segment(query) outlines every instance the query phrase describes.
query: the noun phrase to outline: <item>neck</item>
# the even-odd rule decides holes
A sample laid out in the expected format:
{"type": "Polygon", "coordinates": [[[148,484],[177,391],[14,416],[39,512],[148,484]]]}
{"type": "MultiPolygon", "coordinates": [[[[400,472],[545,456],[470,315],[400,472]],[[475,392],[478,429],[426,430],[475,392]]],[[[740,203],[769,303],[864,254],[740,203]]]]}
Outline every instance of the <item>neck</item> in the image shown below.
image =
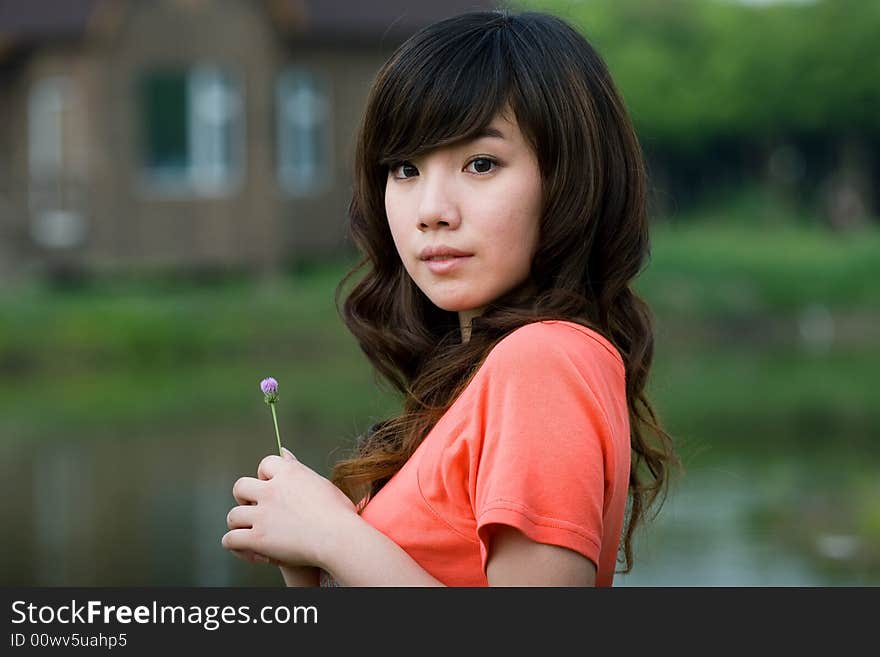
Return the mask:
{"type": "Polygon", "coordinates": [[[479,315],[484,311],[485,307],[474,309],[459,312],[459,318],[462,341],[462,343],[467,343],[469,340],[471,332],[471,323],[473,318],[479,315]]]}

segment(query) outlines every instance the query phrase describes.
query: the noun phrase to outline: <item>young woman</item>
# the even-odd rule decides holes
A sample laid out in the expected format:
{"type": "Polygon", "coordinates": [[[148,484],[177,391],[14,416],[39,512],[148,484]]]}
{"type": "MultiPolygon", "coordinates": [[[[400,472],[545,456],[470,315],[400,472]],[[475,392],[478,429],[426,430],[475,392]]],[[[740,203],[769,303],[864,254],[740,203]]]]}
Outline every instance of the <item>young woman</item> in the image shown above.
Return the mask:
{"type": "Polygon", "coordinates": [[[364,257],[336,290],[365,265],[369,268],[344,301],[340,314],[375,368],[405,397],[402,413],[374,425],[349,459],[336,463],[331,483],[288,454],[263,458],[256,478],[242,477],[232,488],[239,505],[229,513],[222,545],[244,559],[278,564],[288,585],[292,585],[394,586],[611,585],[619,560],[625,573],[632,569],[632,534],[666,486],[675,458],[669,436],[661,429],[644,391],[654,352],[650,310],[630,287],[649,257],[645,170],[637,137],[604,63],[582,36],[563,20],[546,13],[499,10],[468,13],[432,24],[407,40],[381,69],[371,89],[357,144],[354,193],[350,207],[350,234],[364,257]]]}

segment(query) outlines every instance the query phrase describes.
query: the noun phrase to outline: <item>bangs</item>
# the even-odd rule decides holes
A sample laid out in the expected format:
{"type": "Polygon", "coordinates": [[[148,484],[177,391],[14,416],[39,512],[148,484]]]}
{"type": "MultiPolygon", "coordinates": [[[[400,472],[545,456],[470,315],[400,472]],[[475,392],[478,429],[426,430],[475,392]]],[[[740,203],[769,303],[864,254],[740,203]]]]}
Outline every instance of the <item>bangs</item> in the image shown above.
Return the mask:
{"type": "Polygon", "coordinates": [[[397,53],[389,63],[373,103],[375,129],[372,135],[373,152],[367,155],[371,161],[382,166],[417,157],[432,149],[476,137],[507,104],[511,91],[511,74],[506,40],[508,33],[500,23],[494,25],[478,24],[468,29],[444,30],[442,22],[429,29],[397,53]]]}

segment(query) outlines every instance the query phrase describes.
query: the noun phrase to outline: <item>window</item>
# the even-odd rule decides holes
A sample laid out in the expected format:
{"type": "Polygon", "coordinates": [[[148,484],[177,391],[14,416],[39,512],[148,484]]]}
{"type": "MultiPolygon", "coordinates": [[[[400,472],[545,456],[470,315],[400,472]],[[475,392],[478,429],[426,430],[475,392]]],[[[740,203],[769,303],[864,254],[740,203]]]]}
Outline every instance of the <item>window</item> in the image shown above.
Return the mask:
{"type": "Polygon", "coordinates": [[[169,69],[152,71],[143,77],[140,90],[143,119],[142,133],[145,182],[151,191],[159,193],[178,193],[213,196],[229,194],[240,180],[242,175],[244,125],[242,100],[239,86],[228,73],[215,66],[200,66],[189,69],[169,69]]]}
{"type": "Polygon", "coordinates": [[[294,195],[311,195],[325,190],[332,185],[333,152],[329,90],[327,82],[308,70],[300,67],[294,67],[287,70],[280,76],[277,88],[276,109],[277,122],[278,176],[282,188],[288,193],[294,195]]]}
{"type": "Polygon", "coordinates": [[[82,244],[86,240],[87,227],[85,217],[86,191],[86,157],[83,100],[72,78],[65,76],[54,76],[38,79],[30,90],[28,100],[28,201],[30,213],[30,235],[36,243],[49,248],[71,248],[82,244]]]}

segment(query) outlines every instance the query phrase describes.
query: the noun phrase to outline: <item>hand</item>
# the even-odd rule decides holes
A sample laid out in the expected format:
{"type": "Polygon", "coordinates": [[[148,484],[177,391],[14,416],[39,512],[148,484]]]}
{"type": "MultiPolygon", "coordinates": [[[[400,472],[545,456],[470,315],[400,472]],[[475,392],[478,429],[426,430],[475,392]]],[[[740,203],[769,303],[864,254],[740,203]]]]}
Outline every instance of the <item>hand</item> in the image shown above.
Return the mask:
{"type": "Polygon", "coordinates": [[[267,564],[281,566],[281,564],[274,560],[249,550],[240,550],[230,549],[231,552],[240,559],[253,563],[267,564]]]}
{"type": "Polygon", "coordinates": [[[284,449],[284,457],[272,455],[266,457],[260,462],[257,473],[258,478],[242,477],[233,485],[233,495],[240,506],[234,507],[226,517],[229,530],[221,540],[223,546],[245,560],[288,566],[323,566],[329,551],[342,544],[340,537],[351,518],[357,516],[355,506],[348,497],[331,482],[298,461],[288,450],[284,449]]]}
{"type": "Polygon", "coordinates": [[[253,563],[269,564],[278,566],[286,586],[289,587],[316,587],[320,585],[320,572],[319,568],[311,566],[291,566],[283,564],[278,561],[248,550],[230,550],[234,555],[243,560],[253,563]]]}

